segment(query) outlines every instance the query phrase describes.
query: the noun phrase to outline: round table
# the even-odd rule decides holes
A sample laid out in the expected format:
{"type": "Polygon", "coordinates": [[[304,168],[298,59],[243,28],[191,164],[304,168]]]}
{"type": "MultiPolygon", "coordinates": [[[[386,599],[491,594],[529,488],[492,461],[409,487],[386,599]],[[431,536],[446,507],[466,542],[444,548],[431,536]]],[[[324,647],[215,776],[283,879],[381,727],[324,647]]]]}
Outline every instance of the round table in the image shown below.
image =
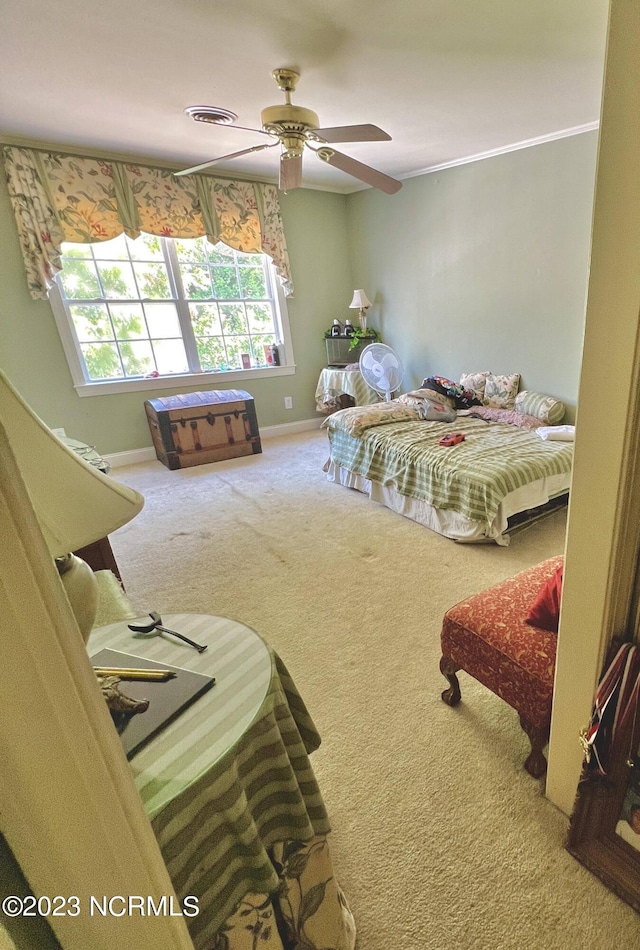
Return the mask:
{"type": "MultiPolygon", "coordinates": [[[[123,652],[122,666],[135,666],[135,657],[216,677],[216,684],[191,704],[134,755],[129,764],[179,899],[196,897],[200,913],[186,921],[195,947],[208,947],[223,926],[230,950],[243,947],[249,917],[275,913],[273,906],[278,901],[280,918],[291,916],[291,933],[305,927],[305,937],[314,947],[312,926],[318,926],[318,948],[328,934],[336,934],[336,946],[353,947],[355,930],[346,901],[335,881],[326,836],[330,829],[326,810],[308,756],[320,743],[320,738],[291,677],[279,656],[251,628],[228,618],[194,614],[166,614],[161,623],[208,647],[204,653],[166,633],[133,633],[127,623],[143,624],[149,617],[104,626],[93,630],[87,646],[90,657],[105,649],[123,652]],[[306,921],[304,896],[323,882],[327,882],[324,899],[310,921],[306,921]],[[305,862],[305,875],[300,875],[301,862],[305,862]],[[287,842],[297,842],[293,851],[287,842]]],[[[264,950],[287,950],[289,943],[281,940],[274,922],[272,942],[264,943],[264,950]]],[[[127,681],[120,682],[121,693],[127,694],[127,681]]]]}
{"type": "MultiPolygon", "coordinates": [[[[132,758],[131,765],[137,786],[148,815],[152,818],[168,803],[190,786],[204,768],[210,768],[237,743],[259,711],[266,697],[272,677],[272,661],[269,649],[258,633],[241,623],[217,616],[186,614],[169,614],[162,617],[162,625],[176,630],[198,643],[207,643],[208,649],[203,653],[165,633],[144,634],[131,632],[128,622],[141,625],[147,618],[113,624],[93,631],[88,646],[90,656],[105,648],[216,677],[215,685],[167,726],[132,758]],[[174,768],[176,744],[180,745],[180,770],[174,768]]],[[[125,681],[120,690],[127,693],[125,681]]]]}

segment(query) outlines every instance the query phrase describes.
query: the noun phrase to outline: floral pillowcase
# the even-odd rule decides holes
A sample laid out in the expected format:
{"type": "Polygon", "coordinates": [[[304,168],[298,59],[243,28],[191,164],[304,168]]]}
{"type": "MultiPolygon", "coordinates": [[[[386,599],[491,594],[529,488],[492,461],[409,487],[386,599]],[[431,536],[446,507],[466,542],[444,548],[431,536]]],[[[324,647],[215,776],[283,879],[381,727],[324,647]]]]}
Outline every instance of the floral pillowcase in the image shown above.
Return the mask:
{"type": "Polygon", "coordinates": [[[520,383],[520,374],[504,375],[497,375],[489,374],[486,379],[483,403],[487,407],[513,410],[520,383]]]}

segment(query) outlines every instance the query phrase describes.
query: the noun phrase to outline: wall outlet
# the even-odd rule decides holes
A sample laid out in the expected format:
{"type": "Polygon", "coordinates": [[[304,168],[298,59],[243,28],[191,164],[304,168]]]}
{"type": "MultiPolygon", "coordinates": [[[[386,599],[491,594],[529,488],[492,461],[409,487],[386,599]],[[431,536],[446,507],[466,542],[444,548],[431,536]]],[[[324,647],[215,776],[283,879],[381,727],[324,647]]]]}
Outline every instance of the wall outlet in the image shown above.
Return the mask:
{"type": "Polygon", "coordinates": [[[284,399],[284,405],[285,409],[292,409],[293,407],[293,401],[291,396],[285,396],[284,399]]]}

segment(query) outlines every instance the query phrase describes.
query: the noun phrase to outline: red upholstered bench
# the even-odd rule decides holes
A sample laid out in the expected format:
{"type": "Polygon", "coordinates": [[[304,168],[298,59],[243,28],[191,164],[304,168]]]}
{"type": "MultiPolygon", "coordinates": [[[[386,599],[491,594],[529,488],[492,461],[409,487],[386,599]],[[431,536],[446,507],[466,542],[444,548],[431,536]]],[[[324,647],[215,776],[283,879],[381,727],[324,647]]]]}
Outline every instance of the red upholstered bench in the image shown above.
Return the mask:
{"type": "Polygon", "coordinates": [[[557,634],[526,623],[525,618],[543,584],[563,562],[563,556],[556,556],[464,600],[448,610],[444,617],[441,636],[442,656],[439,668],[451,686],[441,694],[447,705],[456,706],[462,696],[456,672],[464,670],[519,712],[520,724],[531,742],[531,751],[525,762],[525,769],[537,779],[545,774],[547,765],[543,750],[549,739],[555,666],[557,634]]]}

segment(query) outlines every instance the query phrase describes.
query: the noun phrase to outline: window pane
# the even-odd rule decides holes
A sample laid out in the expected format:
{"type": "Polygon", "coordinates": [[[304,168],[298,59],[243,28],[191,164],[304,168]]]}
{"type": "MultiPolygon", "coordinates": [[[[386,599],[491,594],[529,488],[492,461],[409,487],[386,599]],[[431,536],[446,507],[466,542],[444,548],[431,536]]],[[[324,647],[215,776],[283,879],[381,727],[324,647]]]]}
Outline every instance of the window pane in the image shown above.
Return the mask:
{"type": "Polygon", "coordinates": [[[213,303],[205,304],[190,304],[189,309],[193,328],[196,335],[218,334],[222,333],[217,304],[213,303]]]}
{"type": "Polygon", "coordinates": [[[157,369],[160,374],[167,374],[184,373],[188,372],[188,363],[185,350],[184,345],[182,340],[154,340],[153,345],[156,361],[157,369]]]}
{"type": "Polygon", "coordinates": [[[63,259],[62,287],[67,298],[74,299],[88,299],[97,298],[102,296],[95,265],[93,260],[63,259]]]}
{"type": "Polygon", "coordinates": [[[228,264],[230,260],[233,261],[236,254],[233,249],[221,242],[213,245],[208,242],[206,244],[206,249],[208,258],[211,263],[228,264]]]}
{"type": "Polygon", "coordinates": [[[242,267],[240,270],[241,296],[248,298],[255,298],[264,299],[266,296],[266,284],[263,269],[254,267],[242,267]]]}
{"type": "Polygon", "coordinates": [[[70,306],[70,311],[79,341],[86,342],[97,340],[113,339],[113,330],[110,322],[106,305],[98,304],[97,305],[75,306],[70,306]]]}
{"type": "Polygon", "coordinates": [[[263,366],[268,365],[268,363],[265,352],[265,348],[275,342],[275,338],[273,334],[269,335],[252,336],[251,345],[251,350],[253,357],[257,364],[263,366]]]}
{"type": "Polygon", "coordinates": [[[93,260],[92,249],[91,251],[92,245],[88,244],[79,244],[71,242],[63,242],[62,247],[62,252],[65,258],[81,258],[93,260]]]}
{"type": "Polygon", "coordinates": [[[131,342],[121,343],[120,348],[126,376],[145,376],[155,370],[155,363],[151,343],[148,341],[131,342]]]}
{"type": "Polygon", "coordinates": [[[226,359],[226,354],[223,342],[220,337],[201,337],[196,339],[198,353],[203,370],[217,370],[221,369],[226,359]]]}
{"type": "Polygon", "coordinates": [[[241,353],[246,353],[251,351],[251,346],[249,338],[245,337],[226,337],[226,344],[228,363],[231,368],[241,368],[241,353]]]}
{"type": "Polygon", "coordinates": [[[175,337],[181,337],[181,332],[175,304],[171,303],[153,304],[145,304],[144,309],[147,319],[150,334],[152,338],[175,337]]]}
{"type": "Polygon", "coordinates": [[[141,304],[132,303],[121,305],[111,305],[109,309],[114,326],[117,340],[123,340],[139,338],[148,336],[147,330],[144,319],[143,309],[141,304]]]}
{"type": "Polygon", "coordinates": [[[162,249],[161,240],[158,236],[143,233],[136,239],[127,238],[127,245],[130,256],[133,260],[144,261],[163,261],[164,257],[162,249]]]}
{"type": "Polygon", "coordinates": [[[248,318],[250,333],[273,332],[273,321],[271,309],[268,304],[247,304],[246,309],[248,318]]]}
{"type": "Polygon", "coordinates": [[[239,291],[236,271],[235,267],[215,266],[212,269],[212,274],[214,291],[213,296],[219,299],[236,299],[242,296],[239,291]]]}
{"type": "Polygon", "coordinates": [[[174,239],[174,243],[179,262],[182,264],[197,263],[202,263],[206,262],[208,254],[208,248],[212,247],[204,237],[199,239],[185,240],[174,239]]]}
{"type": "Polygon", "coordinates": [[[190,299],[201,299],[213,297],[212,291],[210,275],[208,266],[195,266],[185,266],[181,268],[182,277],[184,286],[185,296],[190,299]]]}
{"type": "Polygon", "coordinates": [[[248,333],[248,326],[244,306],[241,304],[220,304],[219,308],[222,322],[222,329],[225,334],[244,333],[248,333]]]}
{"type": "Polygon", "coordinates": [[[114,260],[128,260],[129,256],[128,254],[125,235],[122,234],[117,237],[108,241],[101,242],[100,244],[94,245],[94,252],[96,259],[113,261],[114,260]]]}
{"type": "Polygon", "coordinates": [[[141,297],[157,299],[167,299],[172,297],[167,271],[164,263],[148,263],[137,263],[133,265],[138,284],[139,293],[141,297]]]}
{"type": "Polygon", "coordinates": [[[97,265],[105,297],[111,299],[134,298],[138,297],[131,263],[127,262],[109,263],[98,260],[97,265]]]}
{"type": "Polygon", "coordinates": [[[87,368],[89,378],[95,380],[113,378],[122,378],[124,374],[122,369],[116,344],[104,343],[83,345],[81,349],[87,368]]]}

